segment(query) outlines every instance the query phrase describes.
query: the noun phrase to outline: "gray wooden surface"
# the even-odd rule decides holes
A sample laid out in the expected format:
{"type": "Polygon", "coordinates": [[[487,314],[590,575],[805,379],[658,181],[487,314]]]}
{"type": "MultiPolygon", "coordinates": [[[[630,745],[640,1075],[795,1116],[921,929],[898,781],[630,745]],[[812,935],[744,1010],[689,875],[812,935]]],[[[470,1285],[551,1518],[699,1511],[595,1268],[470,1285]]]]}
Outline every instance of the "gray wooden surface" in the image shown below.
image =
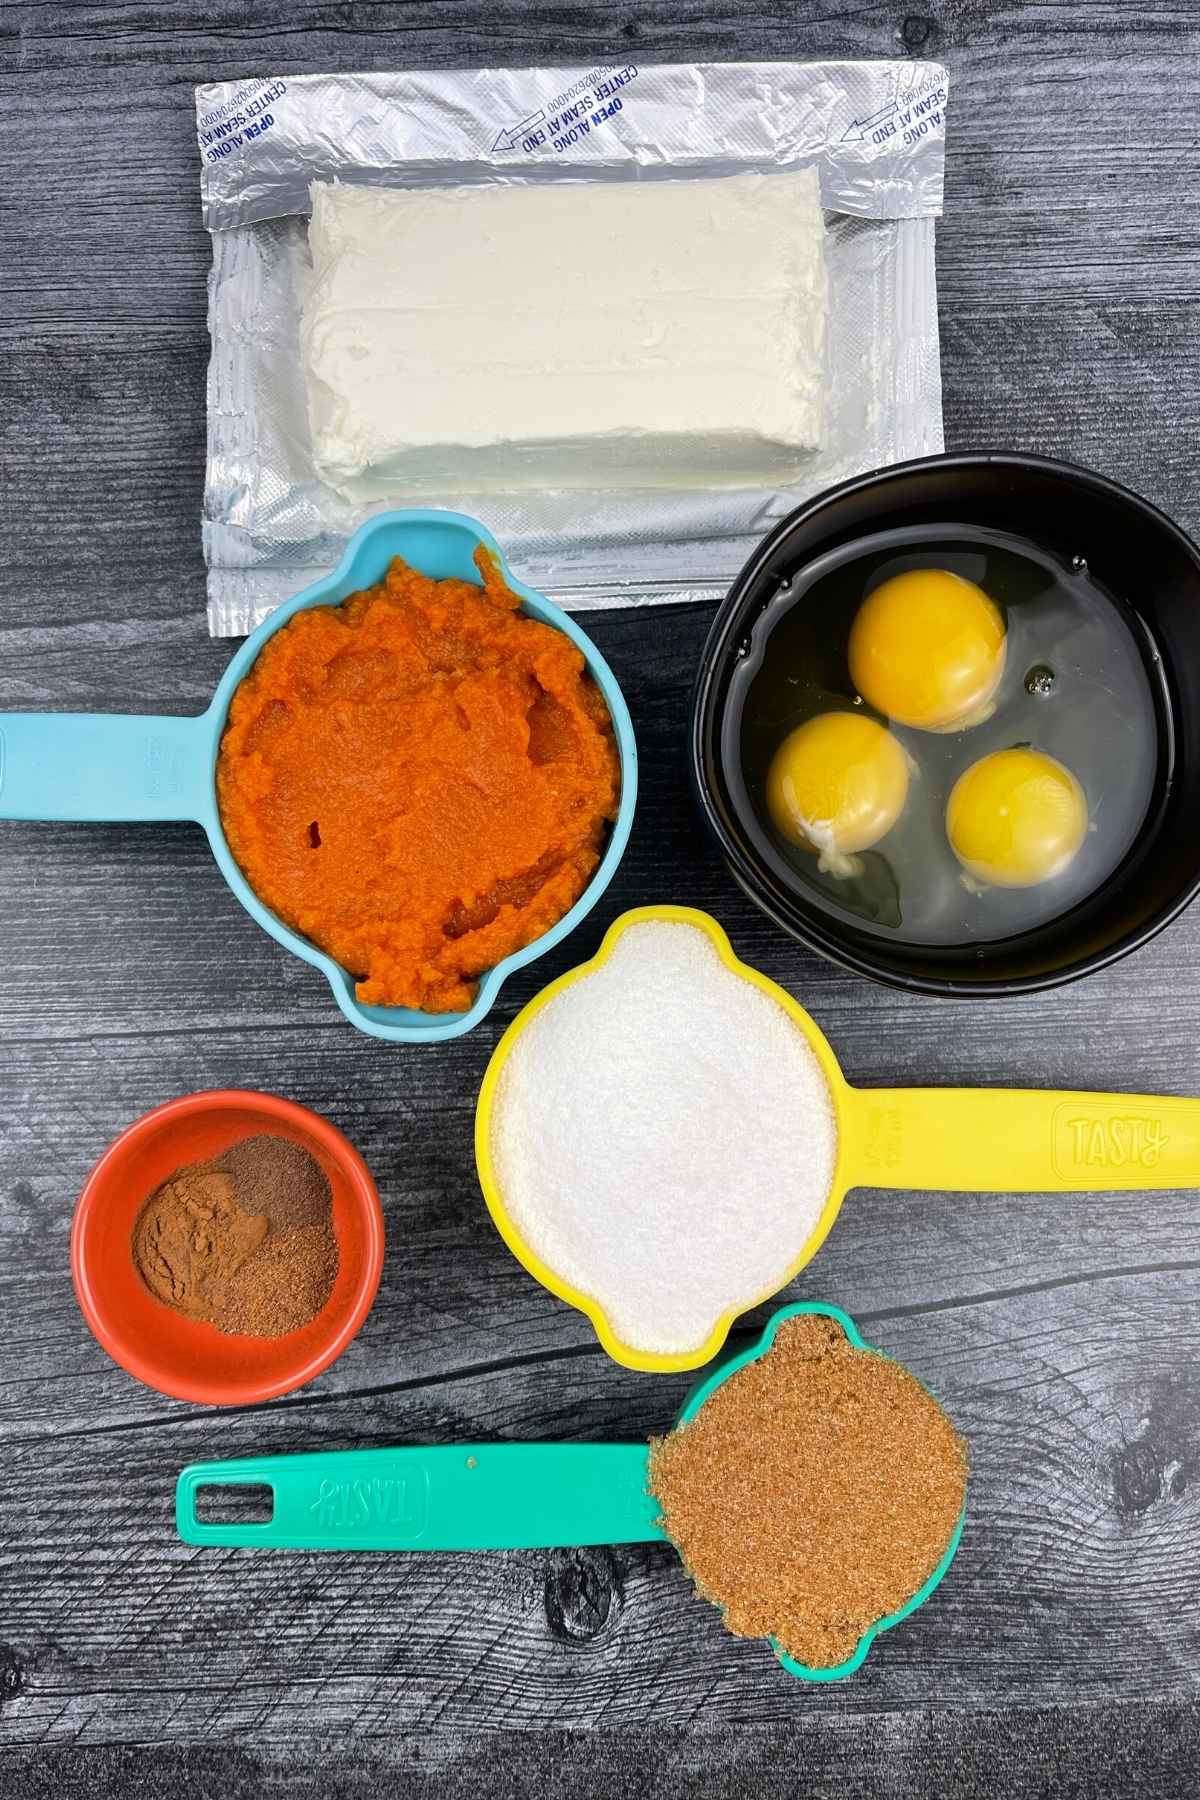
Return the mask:
{"type": "MultiPolygon", "coordinates": [[[[424,1440],[641,1435],[668,1422],[687,1382],[621,1372],[599,1353],[584,1322],[524,1276],[485,1220],[470,1159],[472,1100],[492,1045],[513,1011],[631,902],[675,898],[714,910],[742,953],[805,999],[856,1080],[1056,1084],[1200,1093],[1200,912],[1106,975],[1046,997],[973,1006],[903,998],[841,975],[780,938],[740,898],[693,821],[682,765],[688,689],[708,614],[685,611],[592,621],[632,704],[646,775],[635,839],[605,904],[564,954],[515,980],[483,1029],[443,1049],[385,1049],[344,1024],[321,981],[259,932],[226,891],[197,832],[184,828],[0,827],[0,1789],[14,1795],[423,1793],[1183,1794],[1196,1791],[1200,1633],[1200,1203],[1191,1195],[1001,1199],[860,1192],[795,1294],[832,1298],[939,1390],[975,1448],[970,1527],[951,1577],[919,1616],[884,1639],[852,1683],[808,1689],[785,1678],[762,1648],[729,1639],[663,1548],[478,1557],[312,1557],[185,1549],[171,1526],[172,1479],[189,1458],[424,1440]],[[113,1134],[149,1105],[190,1089],[226,1083],[273,1089],[318,1108],[349,1132],[379,1177],[387,1219],[387,1262],[377,1308],[344,1360],[300,1396],[225,1414],[158,1399],[107,1362],[77,1315],[66,1266],[69,1219],[85,1171],[113,1134]]],[[[948,445],[1029,447],[1076,457],[1131,483],[1197,530],[1200,14],[1187,0],[938,0],[900,5],[575,4],[340,4],[78,5],[46,0],[0,12],[0,708],[198,710],[230,652],[205,638],[198,522],[203,443],[207,243],[198,221],[190,87],[213,76],[355,67],[830,55],[937,55],[953,72],[947,206],[939,253],[948,445]]]]}

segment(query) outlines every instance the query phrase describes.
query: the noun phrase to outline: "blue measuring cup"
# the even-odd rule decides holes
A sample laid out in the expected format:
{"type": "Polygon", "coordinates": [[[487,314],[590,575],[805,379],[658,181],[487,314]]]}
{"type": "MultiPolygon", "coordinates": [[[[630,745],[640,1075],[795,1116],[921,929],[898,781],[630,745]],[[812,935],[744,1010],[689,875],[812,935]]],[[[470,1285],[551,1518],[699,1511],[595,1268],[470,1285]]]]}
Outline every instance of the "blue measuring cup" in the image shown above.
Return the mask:
{"type": "MultiPolygon", "coordinates": [[[[177,1481],[176,1516],[178,1533],[188,1544],[305,1550],[376,1551],[472,1551],[668,1541],[658,1519],[659,1508],[648,1487],[648,1448],[645,1444],[537,1443],[485,1443],[313,1453],[199,1463],[184,1468],[177,1481]],[[265,1486],[272,1491],[272,1517],[261,1523],[207,1522],[197,1516],[197,1495],[208,1486],[265,1486]]],[[[677,1419],[688,1423],[723,1382],[769,1349],[782,1323],[799,1315],[817,1313],[836,1321],[854,1347],[882,1355],[861,1336],[853,1320],[836,1306],[804,1301],[779,1308],[750,1346],[717,1366],[690,1394],[677,1419]]],[[[798,1679],[824,1683],[848,1676],[860,1667],[878,1635],[905,1620],[929,1598],[949,1570],[960,1541],[964,1520],[961,1516],[940,1561],[921,1587],[898,1610],[872,1624],[845,1662],[825,1668],[803,1665],[771,1642],[781,1666],[798,1679]]]]}
{"type": "Polygon", "coordinates": [[[637,754],[632,724],[622,692],[604,658],[577,624],[549,600],[513,577],[490,531],[467,516],[435,510],[402,510],[377,514],[354,534],[337,569],[283,604],[248,638],[231,660],[207,710],[200,717],[0,713],[0,818],[13,820],[122,821],[193,821],[203,826],[224,879],[248,913],[284,947],[325,974],[339,1007],[352,1024],[371,1036],[396,1042],[437,1042],[466,1033],[489,1012],[506,977],[559,944],[598,902],[616,870],[629,836],[636,802],[637,754]],[[618,811],[600,864],[582,896],[550,930],[482,975],[472,1007],[457,1014],[429,1014],[411,1009],[363,1005],[355,995],[355,977],[315,945],[283,923],[252,891],[229,849],[220,821],[214,782],[218,749],[232,695],[267,640],[301,609],[333,604],[381,581],[396,555],[425,576],[480,581],[474,555],[482,546],[496,559],[508,587],[522,598],[524,612],[562,632],[578,647],[609,708],[620,758],[621,790],[618,811]]]}

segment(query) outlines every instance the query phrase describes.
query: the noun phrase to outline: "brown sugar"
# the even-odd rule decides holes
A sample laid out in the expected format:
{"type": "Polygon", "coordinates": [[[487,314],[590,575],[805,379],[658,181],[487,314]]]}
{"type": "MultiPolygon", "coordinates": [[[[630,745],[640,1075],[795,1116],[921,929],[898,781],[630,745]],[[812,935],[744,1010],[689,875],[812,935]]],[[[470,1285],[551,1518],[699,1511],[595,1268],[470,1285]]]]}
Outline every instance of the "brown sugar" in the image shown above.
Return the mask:
{"type": "Polygon", "coordinates": [[[180,1312],[228,1332],[272,1339],[307,1325],[327,1304],[338,1268],[338,1248],[332,1225],[332,1198],[328,1177],[305,1147],[268,1133],[240,1140],[212,1161],[187,1165],[168,1177],[145,1202],[134,1224],[131,1247],[139,1277],[154,1297],[180,1312]]]}
{"type": "Polygon", "coordinates": [[[482,550],[476,560],[484,585],[425,577],[396,558],[383,581],[337,605],[303,609],[268,640],[233,697],[216,767],[220,816],[231,849],[253,890],[281,919],[319,945],[355,976],[362,1002],[442,1012],[468,1008],[480,974],[546,932],[577,900],[595,871],[619,795],[619,763],[609,711],[577,648],[563,633],[524,615],[493,562],[482,550]]]}
{"type": "Polygon", "coordinates": [[[690,1421],[650,1445],[650,1488],[662,1507],[662,1523],[701,1593],[723,1608],[726,1625],[738,1636],[772,1636],[786,1653],[811,1668],[830,1668],[850,1658],[865,1630],[904,1605],[933,1573],[945,1553],[962,1512],[968,1469],[967,1447],[935,1400],[904,1366],[851,1345],[836,1322],[822,1315],[800,1315],[782,1324],[770,1349],[721,1384],[690,1421]]]}

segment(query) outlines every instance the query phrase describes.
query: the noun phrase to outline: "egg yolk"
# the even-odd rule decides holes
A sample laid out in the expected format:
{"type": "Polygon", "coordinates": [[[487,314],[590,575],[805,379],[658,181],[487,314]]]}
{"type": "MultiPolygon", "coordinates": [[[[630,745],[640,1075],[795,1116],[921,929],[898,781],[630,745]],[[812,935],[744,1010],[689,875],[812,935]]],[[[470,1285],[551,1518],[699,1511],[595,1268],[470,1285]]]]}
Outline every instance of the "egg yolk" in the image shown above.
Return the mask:
{"type": "Polygon", "coordinates": [[[766,788],[768,811],[778,831],[791,842],[820,854],[822,867],[837,872],[837,859],[872,846],[890,830],[903,810],[908,790],[908,763],[899,742],[884,726],[863,714],[832,712],[815,717],[793,730],[778,746],[768,772],[766,788]]]}
{"type": "Polygon", "coordinates": [[[1086,797],[1076,777],[1056,759],[1038,750],[1022,747],[990,753],[968,768],[953,787],[947,804],[946,829],[955,855],[970,873],[985,883],[1014,888],[1034,886],[1061,874],[1076,856],[1087,834],[1089,821],[1086,797]]]}
{"type": "Polygon", "coordinates": [[[931,732],[963,729],[985,718],[1004,669],[1006,630],[1000,610],[981,588],[948,570],[933,568],[904,572],[880,584],[861,605],[851,629],[848,648],[850,675],[860,694],[879,712],[902,724],[931,732]]]}

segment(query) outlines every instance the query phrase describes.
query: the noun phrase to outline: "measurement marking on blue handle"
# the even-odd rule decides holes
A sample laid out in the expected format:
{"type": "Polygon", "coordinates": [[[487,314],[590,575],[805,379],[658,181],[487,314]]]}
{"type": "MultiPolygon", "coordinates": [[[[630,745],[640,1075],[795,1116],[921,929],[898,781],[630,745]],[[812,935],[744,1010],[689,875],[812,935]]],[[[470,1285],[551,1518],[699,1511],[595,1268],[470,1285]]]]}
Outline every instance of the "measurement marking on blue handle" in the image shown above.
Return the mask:
{"type": "Polygon", "coordinates": [[[145,790],[148,799],[160,800],[169,795],[176,796],[182,791],[189,761],[183,747],[164,735],[150,735],[143,741],[145,790]]]}

